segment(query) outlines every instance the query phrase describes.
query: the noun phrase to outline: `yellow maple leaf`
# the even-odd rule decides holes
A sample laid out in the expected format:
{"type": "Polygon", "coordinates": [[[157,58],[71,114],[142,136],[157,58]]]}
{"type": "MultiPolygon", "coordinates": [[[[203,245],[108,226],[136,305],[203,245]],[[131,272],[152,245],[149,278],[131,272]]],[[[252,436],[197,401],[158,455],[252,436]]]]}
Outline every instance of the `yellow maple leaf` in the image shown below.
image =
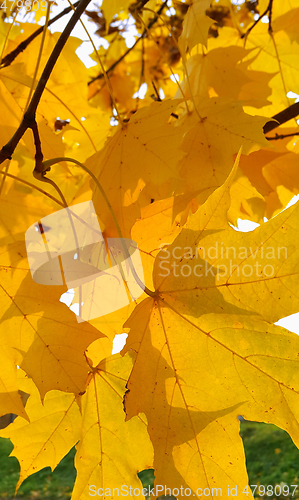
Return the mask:
{"type": "MultiPolygon", "coordinates": [[[[1,255],[1,301],[4,306],[1,321],[1,332],[3,344],[15,349],[20,353],[17,360],[21,367],[31,376],[38,388],[42,398],[50,389],[58,389],[77,394],[84,392],[88,370],[83,353],[90,343],[104,335],[87,323],[78,324],[74,314],[70,311],[66,305],[59,302],[61,294],[65,292],[65,287],[40,285],[33,281],[29,269],[24,243],[18,241],[5,248],[1,255]],[[18,336],[12,333],[17,330],[18,336]],[[10,269],[12,274],[8,273],[10,269]]],[[[107,340],[110,349],[112,344],[107,340]]]]}
{"type": "MultiPolygon", "coordinates": [[[[153,103],[149,108],[143,108],[133,115],[129,123],[118,129],[112,138],[108,140],[103,150],[89,158],[86,164],[97,177],[109,200],[116,216],[124,237],[128,237],[132,226],[140,214],[140,206],[149,205],[151,196],[151,186],[160,186],[172,178],[179,179],[176,169],[178,159],[185,154],[177,148],[181,131],[167,122],[172,111],[177,107],[178,100],[153,103]],[[142,193],[146,184],[149,189],[142,193]]],[[[117,235],[112,216],[102,195],[97,188],[93,186],[94,193],[93,198],[95,208],[105,228],[104,235],[117,235]]],[[[153,188],[154,198],[157,191],[153,188]]]]}
{"type": "MultiPolygon", "coordinates": [[[[218,96],[228,99],[232,99],[242,101],[249,106],[261,107],[269,104],[267,98],[271,91],[268,86],[271,79],[274,75],[247,69],[249,62],[248,57],[251,52],[243,47],[233,46],[229,47],[220,47],[209,50],[206,54],[202,55],[197,54],[192,56],[187,60],[186,67],[188,77],[180,85],[185,97],[190,98],[190,87],[194,95],[199,95],[202,97],[213,97],[218,96]],[[242,62],[243,58],[247,58],[246,62],[242,62]]],[[[182,96],[179,90],[176,96],[182,96]]]]}
{"type": "Polygon", "coordinates": [[[146,419],[141,416],[133,418],[129,422],[125,422],[125,415],[123,409],[123,397],[126,389],[125,385],[132,366],[131,355],[126,355],[123,359],[119,354],[99,362],[98,367],[93,369],[92,377],[86,392],[82,397],[82,429],[75,460],[77,476],[71,500],[87,499],[97,494],[106,498],[112,498],[123,495],[129,495],[129,487],[135,490],[134,497],[143,498],[142,485],[136,473],[152,466],[152,446],[146,431],[146,419]]]}
{"type": "Polygon", "coordinates": [[[207,45],[208,31],[213,22],[204,12],[211,6],[209,0],[192,0],[191,4],[188,9],[186,16],[183,23],[183,30],[179,40],[180,47],[183,52],[189,51],[190,52],[194,46],[200,43],[205,46],[207,45]]]}
{"type": "Polygon", "coordinates": [[[246,154],[268,144],[261,129],[266,120],[261,117],[253,117],[246,115],[239,104],[235,103],[222,101],[215,98],[204,100],[198,96],[194,98],[196,109],[178,122],[178,126],[183,125],[186,131],[182,141],[181,148],[186,154],[179,164],[181,177],[189,183],[190,189],[197,189],[202,191],[197,200],[201,203],[207,199],[208,195],[224,182],[231,168],[233,155],[242,146],[242,152],[246,154]]]}
{"type": "Polygon", "coordinates": [[[14,359],[15,355],[13,349],[6,345],[2,345],[0,352],[0,407],[1,416],[12,413],[19,415],[25,419],[29,419],[23,405],[18,389],[17,380],[17,365],[14,359]]]}
{"type": "MultiPolygon", "coordinates": [[[[243,446],[239,431],[239,414],[250,420],[271,422],[286,430],[299,446],[299,416],[298,337],[272,323],[299,310],[297,237],[299,228],[299,206],[281,211],[299,190],[297,106],[288,106],[295,101],[298,84],[298,0],[247,2],[192,0],[187,2],[104,0],[100,8],[87,13],[101,28],[117,18],[98,53],[102,61],[89,70],[76,54],[82,38],[66,37],[64,48],[59,33],[33,34],[38,27],[19,14],[10,25],[10,18],[0,19],[1,70],[0,75],[0,147],[7,145],[0,153],[0,413],[14,412],[20,415],[1,435],[11,436],[21,467],[21,480],[47,464],[53,468],[77,441],[77,477],[72,499],[123,496],[113,490],[127,484],[143,495],[137,473],[142,469],[154,466],[157,490],[152,496],[250,497],[243,446]],[[105,300],[114,306],[118,298],[106,287],[104,291],[88,282],[86,297],[76,288],[70,308],[60,300],[67,287],[39,285],[33,281],[23,239],[30,225],[39,234],[35,251],[53,225],[39,227],[39,221],[61,208],[92,199],[107,248],[111,237],[133,239],[138,245],[143,267],[142,295],[117,311],[79,323],[73,311],[87,306],[101,314],[105,300]],[[255,231],[245,234],[229,226],[241,217],[262,223],[255,231]],[[129,333],[122,355],[110,356],[115,333],[129,333]],[[31,394],[25,409],[19,397],[20,389],[31,394]],[[279,133],[266,133],[268,121],[280,126],[279,133]],[[29,92],[42,89],[40,99],[36,93],[26,114],[29,92]],[[127,47],[128,28],[133,25],[135,41],[127,47]],[[243,154],[238,168],[239,153],[232,173],[231,166],[241,146],[243,154]],[[9,54],[20,47],[15,60],[9,54]],[[20,381],[22,367],[28,376],[20,381]],[[265,10],[268,18],[257,19],[265,10]],[[263,224],[264,215],[273,219],[263,224]]],[[[90,256],[84,244],[80,250],[81,269],[71,265],[73,275],[102,271],[102,260],[124,262],[122,250],[105,257],[95,245],[90,256]]],[[[58,254],[69,239],[60,224],[53,243],[58,254]]]]}
{"type": "Polygon", "coordinates": [[[124,10],[127,10],[129,6],[132,2],[132,0],[103,0],[102,7],[105,16],[107,28],[107,32],[110,24],[114,16],[118,14],[124,10]]]}
{"type": "Polygon", "coordinates": [[[193,493],[198,495],[198,487],[222,487],[233,482],[242,491],[247,483],[245,461],[238,435],[237,413],[241,413],[248,420],[272,422],[288,431],[295,442],[299,444],[298,404],[299,390],[299,378],[292,373],[298,357],[299,341],[296,335],[272,324],[280,318],[298,310],[299,302],[296,292],[298,268],[298,252],[293,242],[299,223],[298,206],[292,207],[247,236],[234,231],[226,222],[226,213],[230,205],[229,191],[233,178],[232,174],[228,179],[189,220],[186,227],[167,249],[163,249],[156,259],[154,270],[156,297],[142,302],[125,325],[131,329],[124,352],[132,348],[138,353],[128,384],[129,391],[126,397],[126,408],[129,418],[143,411],[149,420],[149,431],[155,450],[156,483],[167,485],[171,490],[187,484],[193,493]],[[144,359],[150,354],[151,362],[150,370],[144,359]],[[148,387],[147,393],[139,389],[144,382],[148,387]],[[209,424],[209,439],[205,439],[205,428],[209,424]],[[222,433],[223,423],[229,434],[222,433]]]}
{"type": "Polygon", "coordinates": [[[0,431],[1,437],[10,438],[14,445],[14,449],[11,455],[17,458],[21,466],[20,476],[16,487],[16,491],[25,479],[32,474],[49,465],[53,471],[61,460],[78,441],[80,434],[80,427],[81,417],[79,408],[76,402],[76,397],[71,394],[67,394],[60,391],[52,391],[48,393],[42,403],[38,392],[32,380],[28,380],[20,384],[30,395],[26,405],[26,410],[30,419],[30,423],[22,418],[18,418],[7,428],[0,431]]]}

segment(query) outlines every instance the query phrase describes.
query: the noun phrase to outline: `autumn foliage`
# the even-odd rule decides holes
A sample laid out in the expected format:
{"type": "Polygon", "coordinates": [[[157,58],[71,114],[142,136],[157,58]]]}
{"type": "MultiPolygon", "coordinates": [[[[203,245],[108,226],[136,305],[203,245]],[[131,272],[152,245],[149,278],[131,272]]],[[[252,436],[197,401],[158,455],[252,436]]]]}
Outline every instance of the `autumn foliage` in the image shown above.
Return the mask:
{"type": "MultiPolygon", "coordinates": [[[[299,311],[299,213],[298,203],[284,210],[293,196],[299,192],[298,123],[299,106],[294,99],[299,83],[299,1],[167,0],[103,0],[102,4],[85,0],[76,1],[72,18],[81,23],[80,7],[94,23],[94,29],[107,42],[91,55],[96,64],[88,69],[74,52],[83,41],[67,34],[63,43],[50,27],[53,16],[50,3],[30,14],[36,1],[2,3],[0,26],[0,219],[0,313],[0,413],[19,415],[0,435],[11,439],[21,468],[18,486],[30,475],[49,465],[53,470],[75,444],[77,476],[71,500],[90,499],[93,484],[105,499],[116,497],[107,490],[125,485],[142,490],[137,473],[150,467],[155,469],[155,485],[166,485],[179,498],[189,495],[201,497],[199,488],[206,491],[205,498],[216,498],[215,488],[222,488],[222,498],[229,498],[228,487],[238,489],[237,499],[251,498],[238,415],[253,421],[272,423],[287,431],[299,447],[299,338],[274,322],[299,311]],[[75,310],[59,300],[68,287],[41,285],[32,280],[25,243],[26,229],[57,211],[92,199],[104,239],[119,238],[133,239],[139,247],[144,275],[144,293],[127,306],[105,315],[78,323],[75,310]],[[127,331],[127,342],[121,353],[111,355],[114,336],[127,331]],[[260,223],[260,227],[246,234],[235,230],[239,218],[260,223]],[[135,42],[129,49],[124,38],[134,24],[135,42]],[[30,394],[25,407],[18,391],[30,394]],[[44,26],[35,35],[41,16],[44,26]]],[[[80,309],[80,289],[72,300],[80,309]]],[[[50,228],[44,227],[40,237],[45,239],[50,228]]]]}

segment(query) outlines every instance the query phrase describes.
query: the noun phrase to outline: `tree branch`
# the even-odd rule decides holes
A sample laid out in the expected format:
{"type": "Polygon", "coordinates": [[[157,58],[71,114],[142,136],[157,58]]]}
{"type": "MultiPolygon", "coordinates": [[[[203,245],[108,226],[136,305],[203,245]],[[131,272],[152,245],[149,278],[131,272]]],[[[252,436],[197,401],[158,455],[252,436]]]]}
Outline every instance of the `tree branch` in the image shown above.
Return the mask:
{"type": "MultiPolygon", "coordinates": [[[[24,51],[33,40],[43,32],[45,26],[41,26],[41,27],[31,34],[28,38],[23,41],[12,51],[3,58],[0,64],[0,67],[3,68],[8,66],[15,60],[18,55],[24,51]]],[[[52,25],[55,22],[65,15],[72,11],[72,7],[69,6],[56,16],[48,22],[48,26],[52,25]]],[[[72,6],[77,7],[79,3],[79,0],[72,6]]]]}
{"type": "Polygon", "coordinates": [[[266,134],[279,126],[284,123],[299,115],[299,102],[290,106],[284,110],[272,117],[272,120],[277,120],[275,121],[270,121],[265,124],[263,128],[264,134],[266,134]]]}
{"type": "Polygon", "coordinates": [[[267,140],[271,141],[272,140],[279,140],[290,137],[297,136],[299,135],[299,132],[295,132],[297,133],[283,134],[280,135],[276,133],[274,137],[267,137],[267,140]]]}
{"type": "Polygon", "coordinates": [[[42,166],[43,159],[43,155],[41,147],[41,143],[37,124],[36,119],[31,127],[33,133],[35,146],[36,151],[35,158],[35,170],[39,172],[43,172],[43,164],[42,166]]]}
{"type": "Polygon", "coordinates": [[[268,32],[271,34],[273,30],[272,29],[272,16],[273,0],[269,0],[268,6],[267,7],[265,11],[261,14],[260,14],[258,18],[254,23],[246,32],[241,35],[241,38],[247,38],[250,33],[263,17],[268,13],[269,13],[269,21],[268,32]]]}
{"type": "MultiPolygon", "coordinates": [[[[80,0],[76,10],[62,33],[49,58],[36,88],[27,110],[18,128],[13,136],[8,143],[4,146],[0,152],[0,164],[7,159],[10,159],[17,145],[27,129],[30,128],[34,131],[36,110],[49,78],[58,58],[62,51],[74,27],[87,7],[91,0],[80,0]]],[[[35,164],[38,168],[41,163],[35,164]]],[[[41,173],[43,171],[36,170],[41,173]]]]}

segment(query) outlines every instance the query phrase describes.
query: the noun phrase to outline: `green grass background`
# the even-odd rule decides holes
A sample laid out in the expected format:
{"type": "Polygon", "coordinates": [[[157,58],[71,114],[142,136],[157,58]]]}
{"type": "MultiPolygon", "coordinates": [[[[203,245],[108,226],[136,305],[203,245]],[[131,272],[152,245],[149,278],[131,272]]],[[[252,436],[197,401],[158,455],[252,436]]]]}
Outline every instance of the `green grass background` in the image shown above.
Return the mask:
{"type": "MultiPolygon", "coordinates": [[[[297,499],[299,498],[299,451],[286,432],[272,425],[249,422],[241,422],[240,434],[243,439],[250,485],[254,484],[267,485],[298,485],[294,496],[265,496],[264,498],[297,499]]],[[[0,438],[0,500],[10,500],[15,498],[24,500],[66,500],[70,498],[76,475],[75,469],[73,464],[75,452],[73,448],[52,473],[50,468],[46,468],[27,478],[21,486],[16,497],[14,497],[14,493],[19,474],[19,466],[16,457],[8,457],[14,446],[8,439],[0,438]]],[[[153,486],[154,472],[152,469],[138,473],[145,487],[153,486]]],[[[263,498],[257,494],[255,498],[263,498]]]]}

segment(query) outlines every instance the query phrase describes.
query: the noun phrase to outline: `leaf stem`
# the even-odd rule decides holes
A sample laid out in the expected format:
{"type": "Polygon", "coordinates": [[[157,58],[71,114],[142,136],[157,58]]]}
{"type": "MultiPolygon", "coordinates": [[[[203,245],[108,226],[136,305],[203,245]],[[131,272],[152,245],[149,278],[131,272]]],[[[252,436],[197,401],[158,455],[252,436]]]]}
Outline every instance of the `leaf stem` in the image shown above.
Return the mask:
{"type": "MultiPolygon", "coordinates": [[[[167,0],[165,0],[157,12],[155,17],[151,20],[150,21],[146,29],[144,29],[140,37],[136,39],[135,43],[129,48],[127,49],[125,53],[106,70],[106,74],[107,74],[114,70],[117,65],[134,49],[139,42],[140,40],[144,39],[147,33],[147,30],[151,28],[156,22],[158,20],[159,16],[167,5],[167,0]]],[[[88,83],[88,85],[92,84],[95,81],[104,77],[103,73],[102,73],[91,79],[88,83]]]]}
{"type": "Polygon", "coordinates": [[[39,51],[37,60],[34,73],[32,82],[30,90],[27,101],[25,107],[25,113],[27,109],[31,99],[35,85],[36,80],[39,67],[40,63],[46,35],[49,21],[50,9],[50,2],[51,1],[47,0],[47,4],[46,21],[43,30],[42,38],[39,51]]]}
{"type": "Polygon", "coordinates": [[[17,10],[17,11],[13,18],[12,23],[10,23],[6,36],[4,41],[3,46],[1,53],[0,60],[0,66],[1,68],[4,67],[3,62],[5,58],[3,58],[3,54],[4,54],[9,36],[12,29],[16,21],[17,16],[19,12],[19,10],[17,10]]]}
{"type": "Polygon", "coordinates": [[[48,197],[52,200],[56,202],[58,204],[63,207],[65,206],[64,203],[63,203],[56,198],[51,195],[42,189],[29,182],[5,171],[0,171],[0,173],[1,175],[2,173],[4,180],[6,176],[11,178],[18,182],[20,182],[40,192],[44,195],[48,197]]]}
{"type": "MultiPolygon", "coordinates": [[[[116,101],[114,96],[112,87],[108,76],[103,65],[101,58],[89,33],[86,27],[81,19],[80,18],[80,22],[88,37],[91,43],[97,57],[103,73],[110,95],[113,106],[116,111],[117,117],[119,122],[123,127],[123,121],[120,115],[116,101]]],[[[67,1],[70,3],[70,0],[67,1]]]]}
{"type": "MultiPolygon", "coordinates": [[[[200,120],[202,120],[196,108],[188,73],[187,69],[186,62],[185,54],[182,54],[178,42],[175,37],[171,29],[170,29],[165,21],[159,13],[157,13],[157,16],[161,21],[164,25],[168,31],[176,47],[180,54],[186,75],[187,80],[190,93],[191,99],[194,105],[194,107],[200,120]]],[[[190,113],[188,105],[188,101],[185,95],[179,82],[176,78],[174,73],[169,63],[166,60],[166,63],[171,72],[178,87],[182,95],[185,102],[186,108],[188,113],[190,113]]],[[[162,52],[161,49],[153,37],[150,35],[152,39],[156,44],[158,49],[163,57],[165,58],[165,56],[162,52]]],[[[152,9],[146,8],[144,10],[156,13],[152,10],[152,9]]],[[[140,17],[140,21],[143,22],[141,18],[140,17]]],[[[149,29],[145,27],[146,31],[149,29]]]]}
{"type": "MultiPolygon", "coordinates": [[[[75,227],[74,222],[72,217],[72,213],[68,206],[67,202],[62,192],[55,182],[49,178],[45,177],[46,172],[51,169],[48,167],[42,173],[38,171],[34,170],[33,174],[36,179],[49,184],[53,186],[58,193],[62,200],[64,208],[67,210],[67,214],[71,225],[75,241],[77,254],[78,254],[78,259],[81,260],[79,244],[75,227]]],[[[79,285],[79,315],[81,318],[82,308],[82,287],[83,286],[79,285]]]]}
{"type": "Polygon", "coordinates": [[[110,202],[103,188],[98,180],[94,174],[83,164],[77,160],[72,158],[64,157],[59,157],[43,162],[44,171],[44,175],[50,168],[53,165],[60,162],[65,161],[73,163],[81,168],[88,173],[95,183],[102,195],[106,203],[111,214],[118,234],[122,244],[125,255],[128,260],[130,268],[135,279],[138,284],[148,295],[152,297],[156,297],[156,293],[148,288],[143,284],[138,276],[132,263],[130,255],[126,246],[124,242],[124,239],[119,225],[115,214],[110,202]]]}

